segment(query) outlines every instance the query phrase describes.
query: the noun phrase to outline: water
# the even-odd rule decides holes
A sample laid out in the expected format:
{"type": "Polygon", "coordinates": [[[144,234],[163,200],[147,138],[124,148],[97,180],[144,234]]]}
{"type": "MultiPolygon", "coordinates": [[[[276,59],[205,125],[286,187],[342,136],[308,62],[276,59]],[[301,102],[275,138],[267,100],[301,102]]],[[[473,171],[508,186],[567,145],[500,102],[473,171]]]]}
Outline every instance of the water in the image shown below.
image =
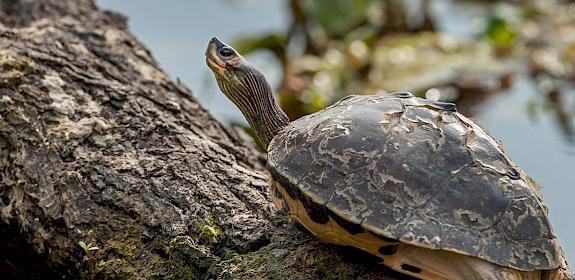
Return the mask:
{"type": "MultiPolygon", "coordinates": [[[[101,7],[118,11],[128,16],[131,30],[152,52],[164,70],[174,78],[178,78],[192,89],[199,101],[218,119],[224,122],[245,122],[243,116],[219,91],[210,72],[205,65],[204,50],[210,38],[216,36],[227,43],[243,35],[275,30],[283,31],[290,22],[282,0],[240,1],[241,5],[236,1],[211,1],[97,0],[101,7]]],[[[560,132],[553,114],[540,114],[535,122],[529,116],[529,100],[542,98],[532,81],[526,75],[520,75],[512,88],[481,104],[474,118],[496,138],[502,141],[505,149],[513,160],[528,174],[543,186],[542,192],[550,211],[550,217],[568,259],[575,264],[575,225],[570,214],[575,213],[575,181],[573,173],[575,169],[575,148],[560,132]]],[[[478,11],[452,5],[451,1],[436,1],[433,9],[439,20],[438,27],[461,39],[470,39],[473,22],[470,18],[479,15],[478,11]]],[[[270,54],[259,53],[247,58],[257,67],[263,71],[274,86],[279,80],[280,74],[278,64],[270,54]]]]}

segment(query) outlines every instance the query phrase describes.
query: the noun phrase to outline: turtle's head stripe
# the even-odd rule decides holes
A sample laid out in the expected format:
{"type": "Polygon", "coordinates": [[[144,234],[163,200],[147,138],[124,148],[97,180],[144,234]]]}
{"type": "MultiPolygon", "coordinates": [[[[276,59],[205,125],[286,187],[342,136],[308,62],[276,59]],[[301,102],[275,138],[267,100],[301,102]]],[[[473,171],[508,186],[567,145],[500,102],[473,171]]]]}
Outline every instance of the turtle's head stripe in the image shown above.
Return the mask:
{"type": "Polygon", "coordinates": [[[231,47],[223,43],[216,38],[212,38],[206,50],[206,62],[214,74],[218,85],[221,90],[242,112],[255,132],[262,144],[266,147],[279,130],[287,125],[289,121],[286,115],[278,106],[273,97],[271,87],[262,73],[249,64],[238,52],[231,47]]]}

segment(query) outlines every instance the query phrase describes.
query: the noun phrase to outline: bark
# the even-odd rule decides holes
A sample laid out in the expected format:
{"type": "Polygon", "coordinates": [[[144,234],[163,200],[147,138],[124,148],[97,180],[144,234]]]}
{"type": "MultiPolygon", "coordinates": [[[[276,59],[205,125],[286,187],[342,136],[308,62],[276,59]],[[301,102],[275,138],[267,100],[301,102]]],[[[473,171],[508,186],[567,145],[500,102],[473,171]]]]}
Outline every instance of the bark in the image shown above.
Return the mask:
{"type": "Polygon", "coordinates": [[[264,156],[254,150],[234,133],[216,121],[197,102],[187,88],[170,80],[158,67],[148,50],[131,35],[122,16],[98,10],[90,0],[5,0],[0,2],[0,221],[3,240],[1,257],[7,260],[22,246],[8,246],[23,243],[35,256],[19,258],[24,264],[12,264],[12,276],[39,278],[50,276],[92,279],[294,279],[392,279],[395,274],[350,252],[328,248],[287,222],[285,217],[275,212],[268,195],[264,156]],[[33,268],[27,261],[48,264],[43,276],[21,270],[33,268]]]}

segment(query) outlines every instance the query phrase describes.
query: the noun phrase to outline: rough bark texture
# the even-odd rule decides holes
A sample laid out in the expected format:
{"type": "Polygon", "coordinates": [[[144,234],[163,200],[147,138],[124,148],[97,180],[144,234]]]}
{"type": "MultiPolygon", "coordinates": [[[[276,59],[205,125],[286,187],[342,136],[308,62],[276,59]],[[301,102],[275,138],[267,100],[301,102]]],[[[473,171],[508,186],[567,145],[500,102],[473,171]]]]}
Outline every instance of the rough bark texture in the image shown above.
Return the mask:
{"type": "MultiPolygon", "coordinates": [[[[6,249],[20,238],[30,247],[36,259],[22,257],[21,261],[44,262],[50,267],[43,275],[107,279],[319,279],[383,279],[394,273],[373,264],[365,265],[344,260],[351,254],[325,247],[286,222],[284,217],[275,213],[268,195],[264,157],[211,117],[195,100],[186,88],[172,81],[160,70],[148,51],[127,31],[125,19],[117,14],[100,12],[90,0],[0,1],[0,224],[5,241],[1,258],[8,260],[16,246],[6,249]]],[[[31,268],[25,264],[10,264],[15,271],[3,275],[40,277],[38,273],[18,274],[18,269],[31,268]]]]}

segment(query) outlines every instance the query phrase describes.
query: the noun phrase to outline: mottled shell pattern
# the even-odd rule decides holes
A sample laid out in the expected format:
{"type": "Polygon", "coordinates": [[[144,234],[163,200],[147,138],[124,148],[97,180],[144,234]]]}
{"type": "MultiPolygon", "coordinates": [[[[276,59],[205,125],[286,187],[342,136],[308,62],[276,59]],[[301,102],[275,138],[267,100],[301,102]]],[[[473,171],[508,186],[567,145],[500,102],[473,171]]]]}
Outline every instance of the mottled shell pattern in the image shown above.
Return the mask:
{"type": "Polygon", "coordinates": [[[275,180],[281,183],[292,198],[301,200],[314,222],[322,223],[331,217],[351,231],[369,231],[379,236],[426,248],[446,250],[483,259],[504,266],[526,271],[554,269],[562,266],[561,251],[550,225],[544,205],[533,182],[506,156],[499,144],[475,123],[457,112],[454,104],[436,102],[415,97],[407,92],[369,96],[350,96],[323,110],[292,122],[273,139],[268,148],[269,168],[275,180]]]}

